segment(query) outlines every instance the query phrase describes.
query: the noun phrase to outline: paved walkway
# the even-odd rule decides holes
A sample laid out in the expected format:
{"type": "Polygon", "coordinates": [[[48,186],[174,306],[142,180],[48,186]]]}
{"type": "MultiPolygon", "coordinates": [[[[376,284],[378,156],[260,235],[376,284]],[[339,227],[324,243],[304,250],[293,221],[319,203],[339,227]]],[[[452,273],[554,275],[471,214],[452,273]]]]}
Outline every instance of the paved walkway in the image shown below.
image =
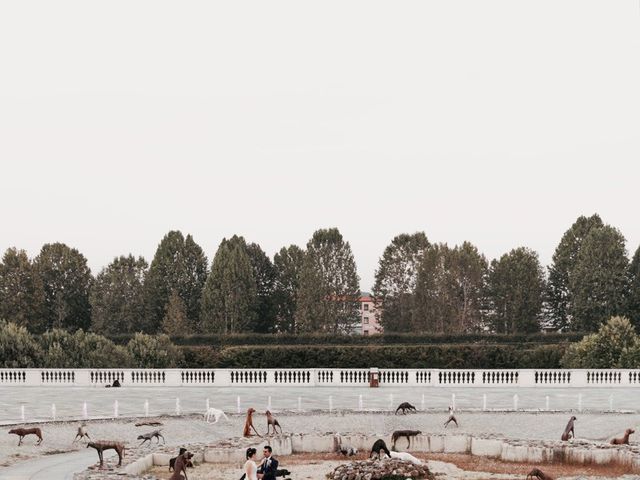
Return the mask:
{"type": "MultiPolygon", "coordinates": [[[[82,471],[97,462],[97,456],[94,450],[51,455],[22,462],[14,466],[0,469],[0,480],[72,480],[74,473],[82,471]]],[[[108,452],[105,452],[105,457],[109,458],[108,452]]]]}

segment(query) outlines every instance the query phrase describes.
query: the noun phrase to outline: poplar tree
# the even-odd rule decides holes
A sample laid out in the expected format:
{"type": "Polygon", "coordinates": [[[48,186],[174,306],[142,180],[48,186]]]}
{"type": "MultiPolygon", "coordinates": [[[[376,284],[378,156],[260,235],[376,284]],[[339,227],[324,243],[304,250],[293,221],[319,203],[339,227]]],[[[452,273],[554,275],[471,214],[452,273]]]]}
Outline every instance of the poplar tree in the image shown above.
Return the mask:
{"type": "Polygon", "coordinates": [[[98,274],[92,287],[90,297],[92,312],[91,330],[103,335],[111,335],[139,331],[144,327],[145,306],[144,301],[144,282],[148,264],[141,256],[137,259],[131,255],[116,257],[111,263],[98,274]]]}
{"type": "Polygon", "coordinates": [[[269,333],[275,331],[275,310],[274,297],[275,269],[273,264],[269,258],[258,244],[254,243],[246,244],[246,250],[251,263],[253,276],[256,284],[256,290],[255,323],[252,330],[258,333],[269,333]]]}
{"type": "Polygon", "coordinates": [[[41,279],[25,251],[14,248],[8,248],[5,253],[0,264],[0,318],[27,328],[30,332],[41,333],[46,328],[45,297],[41,279]]]}
{"type": "Polygon", "coordinates": [[[319,332],[342,333],[351,332],[359,319],[359,280],[353,255],[349,243],[345,241],[337,228],[317,230],[307,244],[306,252],[300,276],[300,285],[298,295],[298,306],[296,314],[296,323],[299,330],[305,332],[319,332]]]}
{"type": "Polygon", "coordinates": [[[637,248],[628,269],[628,294],[626,311],[627,309],[627,315],[637,330],[640,330],[640,247],[637,248]]]}
{"type": "Polygon", "coordinates": [[[91,320],[91,311],[89,296],[92,278],[86,259],[78,250],[73,249],[62,243],[44,244],[34,263],[42,283],[44,291],[46,323],[47,328],[60,328],[72,331],[79,329],[89,329],[91,320]]]}
{"type": "Polygon", "coordinates": [[[252,330],[256,322],[256,308],[258,301],[256,283],[250,258],[247,252],[246,243],[242,237],[235,236],[229,239],[223,239],[215,255],[210,272],[204,287],[202,299],[201,322],[205,333],[245,333],[252,330]]]}
{"type": "Polygon", "coordinates": [[[572,300],[572,293],[569,279],[578,259],[584,240],[592,229],[600,228],[604,225],[599,215],[595,214],[589,217],[580,216],[564,234],[552,257],[552,263],[549,270],[547,298],[550,318],[554,326],[561,328],[569,326],[571,322],[572,300]]]}
{"type": "Polygon", "coordinates": [[[418,273],[418,268],[425,252],[430,245],[424,232],[417,232],[413,234],[402,234],[395,237],[384,251],[375,274],[375,284],[373,288],[373,294],[376,300],[381,303],[382,307],[381,323],[385,331],[407,332],[411,330],[412,319],[415,315],[414,294],[418,273]]]}
{"type": "Polygon", "coordinates": [[[170,231],[162,240],[158,247],[146,277],[145,284],[145,303],[146,319],[144,331],[154,333],[160,331],[172,290],[178,293],[185,306],[190,330],[196,332],[200,330],[198,323],[200,313],[202,290],[207,277],[207,260],[202,249],[193,239],[191,235],[184,236],[180,231],[170,231]]]}
{"type": "Polygon", "coordinates": [[[304,260],[305,252],[299,247],[295,245],[287,247],[283,247],[274,257],[275,282],[274,283],[274,305],[276,313],[276,332],[295,333],[297,330],[295,321],[298,301],[298,292],[300,284],[300,276],[304,260]]]}
{"type": "Polygon", "coordinates": [[[572,328],[577,331],[594,332],[611,317],[624,314],[626,307],[626,295],[628,287],[628,259],[626,255],[624,236],[615,228],[610,226],[604,226],[590,231],[584,240],[574,267],[569,276],[569,286],[572,300],[570,313],[572,317],[572,328]]]}
{"type": "Polygon", "coordinates": [[[489,319],[494,331],[498,333],[527,333],[539,331],[541,327],[539,323],[543,305],[545,285],[544,271],[539,261],[537,253],[527,248],[521,247],[504,254],[499,260],[492,261],[488,278],[487,297],[490,306],[489,319]]]}

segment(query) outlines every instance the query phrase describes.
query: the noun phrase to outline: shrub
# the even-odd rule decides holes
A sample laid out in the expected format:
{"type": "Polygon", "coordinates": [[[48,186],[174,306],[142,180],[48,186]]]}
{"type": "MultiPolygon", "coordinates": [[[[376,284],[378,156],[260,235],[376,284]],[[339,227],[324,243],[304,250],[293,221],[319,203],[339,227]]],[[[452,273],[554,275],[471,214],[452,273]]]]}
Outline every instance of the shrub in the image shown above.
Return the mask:
{"type": "Polygon", "coordinates": [[[0,324],[0,367],[7,368],[30,368],[39,366],[42,358],[42,351],[40,347],[25,327],[2,321],[0,324]]]}
{"type": "Polygon", "coordinates": [[[611,318],[600,328],[598,332],[584,337],[581,341],[570,346],[560,362],[564,368],[637,368],[640,364],[640,340],[636,334],[633,326],[627,318],[615,316],[611,318]]]}
{"type": "Polygon", "coordinates": [[[167,335],[149,335],[141,333],[137,333],[127,344],[127,350],[131,356],[134,368],[173,368],[181,366],[184,362],[184,358],[180,349],[173,345],[167,335]]]}
{"type": "Polygon", "coordinates": [[[45,333],[39,337],[39,342],[44,352],[42,366],[46,368],[110,368],[130,366],[132,362],[130,356],[124,347],[118,346],[103,336],[79,330],[72,334],[65,330],[55,329],[45,333]]]}

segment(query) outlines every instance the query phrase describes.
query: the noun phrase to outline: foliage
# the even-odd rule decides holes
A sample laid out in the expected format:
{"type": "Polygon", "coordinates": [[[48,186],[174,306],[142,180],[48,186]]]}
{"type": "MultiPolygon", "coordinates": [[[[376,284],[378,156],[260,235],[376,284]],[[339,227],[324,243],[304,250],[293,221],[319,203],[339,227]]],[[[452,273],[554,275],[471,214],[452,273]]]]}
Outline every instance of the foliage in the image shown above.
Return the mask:
{"type": "Polygon", "coordinates": [[[44,330],[46,321],[44,289],[39,275],[24,250],[18,250],[10,247],[5,253],[0,264],[0,318],[5,318],[18,325],[27,327],[31,332],[40,332],[44,330]]]}
{"type": "Polygon", "coordinates": [[[184,358],[180,349],[173,345],[167,335],[156,335],[154,336],[141,333],[137,333],[127,344],[127,351],[131,356],[134,368],[175,368],[183,365],[184,358]]]}
{"type": "Polygon", "coordinates": [[[395,237],[385,249],[379,263],[375,276],[375,284],[373,288],[373,296],[385,306],[382,311],[381,322],[386,332],[411,332],[412,320],[414,313],[414,294],[418,273],[418,268],[425,251],[429,248],[429,242],[424,232],[417,232],[413,234],[402,234],[395,237]]]}
{"type": "Polygon", "coordinates": [[[569,283],[569,279],[577,262],[584,240],[592,229],[602,228],[604,225],[599,215],[595,214],[590,217],[580,216],[564,234],[552,257],[552,264],[549,268],[548,293],[549,314],[552,322],[556,327],[561,328],[568,326],[571,319],[570,314],[572,306],[572,294],[569,283]]]}
{"type": "Polygon", "coordinates": [[[640,359],[637,355],[640,348],[640,340],[637,336],[633,326],[627,318],[621,317],[611,317],[606,324],[601,326],[598,332],[587,336],[581,341],[570,346],[561,361],[562,366],[566,368],[640,368],[640,363],[636,362],[640,359]]]}
{"type": "Polygon", "coordinates": [[[92,277],[85,257],[78,250],[73,249],[62,243],[44,244],[34,263],[43,285],[44,291],[46,323],[47,328],[62,328],[72,331],[79,329],[88,329],[91,322],[91,309],[89,301],[89,293],[92,282],[92,277]]]}
{"type": "Polygon", "coordinates": [[[306,253],[300,275],[300,284],[298,296],[298,308],[296,314],[296,325],[301,332],[328,332],[335,333],[351,331],[359,319],[359,280],[352,251],[349,243],[345,241],[337,228],[317,230],[307,244],[306,253]]]}
{"type": "Polygon", "coordinates": [[[435,244],[426,250],[419,268],[415,293],[416,299],[416,313],[413,320],[413,330],[432,333],[460,333],[478,331],[482,325],[482,298],[488,265],[485,257],[478,252],[477,248],[468,242],[464,242],[462,246],[451,249],[445,244],[435,244]]]}
{"type": "Polygon", "coordinates": [[[91,290],[90,299],[92,310],[92,322],[91,329],[100,334],[113,334],[121,332],[135,332],[143,326],[145,310],[144,299],[144,282],[148,263],[141,257],[135,259],[132,255],[117,257],[111,264],[100,272],[96,278],[91,290]]]}
{"type": "Polygon", "coordinates": [[[170,231],[162,240],[159,245],[146,277],[144,288],[146,317],[142,330],[149,332],[158,332],[161,328],[171,292],[176,291],[185,304],[187,316],[191,329],[195,332],[199,331],[198,321],[201,307],[201,297],[204,284],[207,277],[207,260],[202,249],[193,239],[191,235],[184,236],[180,231],[170,231]]]}
{"type": "Polygon", "coordinates": [[[539,319],[542,308],[545,285],[544,272],[535,252],[526,248],[518,248],[504,255],[498,260],[492,261],[487,284],[487,299],[489,303],[489,319],[494,331],[501,333],[535,332],[540,330],[539,319]]]}
{"type": "Polygon", "coordinates": [[[32,336],[25,327],[4,321],[0,321],[0,367],[5,368],[32,368],[40,365],[42,356],[42,350],[32,336]]]}
{"type": "Polygon", "coordinates": [[[202,327],[206,332],[229,333],[236,333],[249,331],[254,327],[256,319],[256,309],[258,302],[257,289],[252,266],[245,241],[242,237],[234,236],[229,239],[223,239],[215,255],[209,275],[204,286],[202,301],[201,321],[202,327]]]}
{"type": "Polygon", "coordinates": [[[59,329],[54,329],[43,334],[38,339],[43,351],[43,359],[42,366],[46,368],[123,368],[131,365],[131,358],[124,347],[116,345],[110,340],[98,334],[78,330],[73,333],[59,329]]]}
{"type": "Polygon", "coordinates": [[[627,288],[628,261],[625,249],[625,239],[617,229],[609,226],[594,229],[586,236],[583,243],[575,265],[569,276],[569,286],[572,293],[572,302],[570,310],[573,320],[571,328],[582,331],[594,331],[610,316],[625,314],[625,295],[627,288]]]}
{"type": "Polygon", "coordinates": [[[373,366],[381,368],[424,368],[426,364],[431,368],[508,368],[559,368],[558,361],[566,347],[561,345],[524,348],[514,345],[406,345],[384,346],[324,346],[314,345],[306,346],[237,346],[224,348],[217,358],[217,363],[210,366],[220,368],[345,368],[369,368],[373,366]]]}
{"type": "Polygon", "coordinates": [[[304,251],[295,245],[283,248],[275,254],[274,259],[275,280],[274,283],[274,307],[276,315],[276,320],[275,330],[279,332],[295,333],[296,329],[295,316],[297,310],[298,294],[300,282],[300,276],[304,260],[304,251]]]}

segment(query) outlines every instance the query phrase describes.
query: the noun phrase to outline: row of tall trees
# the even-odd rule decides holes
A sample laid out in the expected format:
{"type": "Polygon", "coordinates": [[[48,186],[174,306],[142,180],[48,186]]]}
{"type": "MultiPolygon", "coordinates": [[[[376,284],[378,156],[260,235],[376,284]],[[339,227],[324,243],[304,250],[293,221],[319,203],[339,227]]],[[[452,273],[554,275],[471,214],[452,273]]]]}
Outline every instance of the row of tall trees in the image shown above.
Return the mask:
{"type": "Polygon", "coordinates": [[[604,321],[615,315],[627,315],[635,325],[640,325],[640,247],[630,262],[627,257],[624,236],[614,227],[604,224],[598,214],[590,217],[580,216],[563,236],[555,252],[547,275],[534,251],[523,247],[517,248],[490,262],[469,242],[453,247],[443,244],[431,244],[423,232],[396,236],[382,254],[376,276],[374,295],[384,306],[382,322],[386,331],[422,331],[448,333],[459,333],[488,330],[500,333],[533,332],[539,330],[542,324],[578,331],[596,331],[604,321]]]}
{"type": "Polygon", "coordinates": [[[127,333],[141,331],[152,333],[163,332],[173,335],[201,333],[282,332],[346,332],[358,321],[359,281],[351,248],[337,229],[317,230],[304,249],[294,245],[281,248],[272,261],[258,244],[248,242],[238,235],[221,241],[210,266],[203,250],[190,235],[184,236],[180,231],[171,231],[161,240],[150,266],[144,259],[131,256],[119,256],[93,279],[85,258],[80,252],[61,243],[46,244],[32,262],[24,251],[11,248],[6,251],[0,265],[0,317],[39,333],[56,328],[72,331],[82,329],[107,334],[127,333]]]}
{"type": "MultiPolygon", "coordinates": [[[[258,245],[238,236],[223,239],[209,264],[203,249],[189,236],[173,230],[162,239],[150,264],[142,258],[121,255],[93,278],[83,254],[61,243],[46,244],[32,261],[23,250],[7,249],[0,265],[0,317],[39,333],[55,328],[73,331],[80,329],[109,334],[142,332],[181,335],[197,333],[282,332],[346,332],[358,321],[359,278],[350,245],[336,228],[317,230],[304,248],[293,245],[283,248],[271,259],[258,245]]],[[[386,331],[420,331],[434,333],[462,333],[488,330],[501,333],[534,332],[543,324],[579,331],[594,331],[610,316],[625,315],[636,325],[640,324],[640,248],[629,262],[622,233],[596,216],[578,218],[562,237],[547,272],[532,249],[519,247],[490,262],[472,243],[465,242],[458,246],[430,242],[424,232],[397,235],[385,249],[379,261],[373,293],[383,306],[382,323],[386,331]]]]}

